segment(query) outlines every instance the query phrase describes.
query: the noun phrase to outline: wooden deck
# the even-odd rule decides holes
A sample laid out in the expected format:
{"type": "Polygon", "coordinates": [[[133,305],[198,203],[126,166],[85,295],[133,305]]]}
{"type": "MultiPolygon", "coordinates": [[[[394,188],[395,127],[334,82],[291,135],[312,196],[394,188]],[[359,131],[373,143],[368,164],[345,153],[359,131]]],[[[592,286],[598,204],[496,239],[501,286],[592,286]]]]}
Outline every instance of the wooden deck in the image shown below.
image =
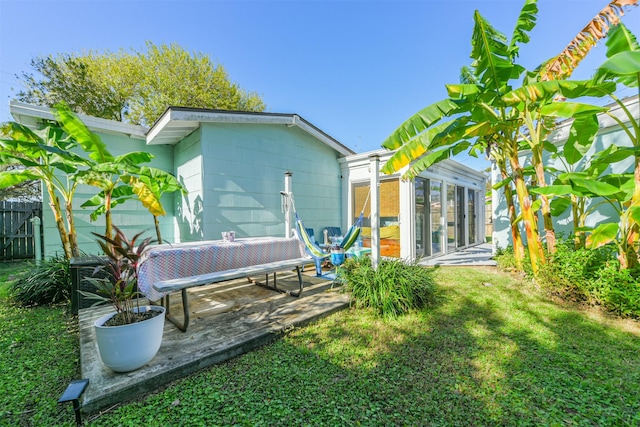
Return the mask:
{"type": "MultiPolygon", "coordinates": [[[[83,397],[83,412],[90,413],[153,391],[162,386],[206,367],[232,358],[277,339],[287,327],[304,325],[349,306],[348,297],[337,288],[332,289],[332,282],[325,278],[312,276],[314,269],[309,268],[303,278],[305,286],[301,296],[297,298],[248,283],[246,278],[193,289],[189,291],[191,322],[187,332],[181,332],[169,322],[165,322],[163,341],[158,354],[144,367],[129,373],[114,373],[103,365],[98,354],[93,328],[93,320],[110,311],[111,307],[82,309],[79,314],[81,365],[82,378],[90,379],[89,385],[83,397]]],[[[296,290],[298,284],[296,272],[278,274],[278,286],[286,289],[296,290]]],[[[180,298],[173,297],[171,311],[177,315],[182,313],[180,298]]]]}

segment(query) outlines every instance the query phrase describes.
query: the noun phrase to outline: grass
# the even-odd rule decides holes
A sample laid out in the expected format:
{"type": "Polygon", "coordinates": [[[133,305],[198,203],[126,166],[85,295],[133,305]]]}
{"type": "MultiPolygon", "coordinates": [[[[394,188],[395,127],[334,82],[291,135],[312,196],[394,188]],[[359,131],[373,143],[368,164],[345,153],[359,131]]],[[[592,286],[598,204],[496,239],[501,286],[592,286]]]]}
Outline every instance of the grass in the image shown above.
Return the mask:
{"type": "MultiPolygon", "coordinates": [[[[440,269],[437,274],[438,305],[391,320],[383,320],[371,310],[353,309],[337,313],[312,325],[293,330],[274,343],[171,384],[159,392],[89,418],[88,426],[146,425],[374,425],[493,426],[497,425],[640,426],[640,327],[637,322],[609,317],[595,311],[557,305],[543,298],[531,284],[489,268],[440,269]]],[[[0,310],[1,339],[0,425],[74,425],[71,409],[56,406],[55,401],[77,369],[77,334],[69,331],[63,308],[39,309],[16,309],[3,301],[0,310]],[[5,369],[13,364],[21,366],[20,375],[5,369]],[[38,337],[17,339],[19,335],[30,335],[36,329],[38,337]],[[17,341],[20,348],[8,348],[17,341]]]]}

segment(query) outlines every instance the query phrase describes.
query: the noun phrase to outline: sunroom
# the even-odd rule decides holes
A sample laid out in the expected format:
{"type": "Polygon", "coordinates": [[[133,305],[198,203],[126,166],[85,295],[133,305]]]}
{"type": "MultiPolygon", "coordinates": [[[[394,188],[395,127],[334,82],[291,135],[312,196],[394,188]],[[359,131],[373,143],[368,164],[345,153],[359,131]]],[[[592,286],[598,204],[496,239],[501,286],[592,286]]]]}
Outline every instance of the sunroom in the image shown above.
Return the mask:
{"type": "Polygon", "coordinates": [[[371,176],[392,156],[392,152],[379,150],[338,159],[342,171],[344,208],[342,223],[351,225],[364,210],[363,234],[363,245],[369,248],[371,244],[371,199],[372,181],[379,187],[379,221],[380,255],[407,259],[430,258],[437,257],[485,242],[485,190],[487,175],[452,160],[445,160],[424,171],[414,180],[403,180],[400,173],[392,175],[378,175],[378,180],[371,176]]]}

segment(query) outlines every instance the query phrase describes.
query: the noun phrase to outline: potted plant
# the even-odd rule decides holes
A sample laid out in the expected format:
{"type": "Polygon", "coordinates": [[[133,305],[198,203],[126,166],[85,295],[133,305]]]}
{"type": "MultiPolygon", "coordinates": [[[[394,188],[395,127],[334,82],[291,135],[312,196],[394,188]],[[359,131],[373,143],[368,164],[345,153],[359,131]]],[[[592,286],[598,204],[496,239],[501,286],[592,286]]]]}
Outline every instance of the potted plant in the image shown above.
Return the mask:
{"type": "Polygon", "coordinates": [[[142,367],[155,356],[160,347],[164,328],[165,308],[161,306],[140,306],[140,293],[137,287],[137,268],[141,255],[152,239],[148,238],[137,244],[142,233],[136,234],[130,241],[119,228],[115,227],[115,234],[113,238],[94,233],[98,238],[98,242],[106,257],[106,262],[95,270],[93,276],[101,269],[106,270],[106,277],[86,277],[96,289],[95,293],[80,291],[86,297],[97,300],[97,304],[106,302],[111,303],[115,311],[101,317],[94,322],[94,326],[99,353],[104,364],[115,372],[128,372],[142,367]]]}

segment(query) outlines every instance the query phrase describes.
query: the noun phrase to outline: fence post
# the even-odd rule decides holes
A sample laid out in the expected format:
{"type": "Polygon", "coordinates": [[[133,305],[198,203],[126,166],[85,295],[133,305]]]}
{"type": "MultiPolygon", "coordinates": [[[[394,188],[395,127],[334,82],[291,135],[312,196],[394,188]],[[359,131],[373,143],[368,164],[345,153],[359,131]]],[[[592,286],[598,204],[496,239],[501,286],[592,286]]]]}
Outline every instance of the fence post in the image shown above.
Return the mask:
{"type": "Polygon", "coordinates": [[[32,222],[33,226],[34,245],[35,253],[34,251],[35,257],[35,261],[38,266],[41,262],[42,258],[41,243],[41,220],[37,215],[30,220],[32,222]]]}

